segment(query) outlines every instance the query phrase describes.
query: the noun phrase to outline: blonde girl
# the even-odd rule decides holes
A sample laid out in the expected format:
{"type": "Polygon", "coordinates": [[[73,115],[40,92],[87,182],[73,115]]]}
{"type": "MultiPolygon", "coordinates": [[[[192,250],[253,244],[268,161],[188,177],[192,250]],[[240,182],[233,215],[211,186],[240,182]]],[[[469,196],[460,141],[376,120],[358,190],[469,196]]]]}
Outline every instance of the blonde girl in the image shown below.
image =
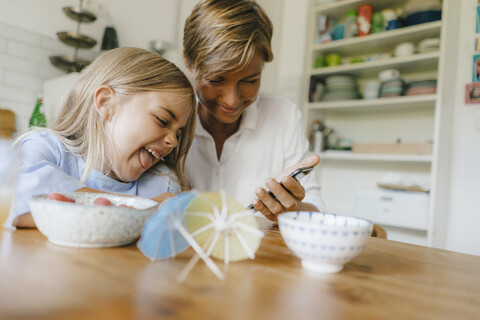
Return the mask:
{"type": "Polygon", "coordinates": [[[34,223],[29,212],[28,200],[36,194],[47,194],[53,192],[66,193],[75,191],[104,192],[148,197],[160,202],[187,188],[184,171],[185,157],[193,139],[195,116],[195,95],[190,83],[183,73],[173,64],[154,53],[138,48],[124,47],[105,52],[83,71],[76,85],[69,94],[58,119],[51,129],[33,128],[17,138],[16,142],[22,153],[22,161],[13,209],[7,222],[7,226],[33,227],[34,223]]]}

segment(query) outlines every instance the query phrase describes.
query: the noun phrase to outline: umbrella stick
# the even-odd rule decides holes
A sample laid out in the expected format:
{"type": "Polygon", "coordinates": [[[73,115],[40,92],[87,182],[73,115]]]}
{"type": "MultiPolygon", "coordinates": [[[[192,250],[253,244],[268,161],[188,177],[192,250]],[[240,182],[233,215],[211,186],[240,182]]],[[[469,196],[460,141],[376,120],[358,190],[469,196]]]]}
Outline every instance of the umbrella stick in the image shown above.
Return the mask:
{"type": "Polygon", "coordinates": [[[154,260],[157,259],[159,251],[160,251],[161,246],[162,242],[162,238],[165,232],[165,229],[163,229],[160,234],[160,235],[157,247],[155,251],[155,252],[154,256],[150,259],[154,260]]]}
{"type": "Polygon", "coordinates": [[[250,259],[254,259],[255,257],[254,253],[252,251],[248,246],[245,240],[241,234],[236,230],[233,231],[245,251],[250,258],[250,259]]]}
{"type": "Polygon", "coordinates": [[[224,280],[226,278],[223,274],[212,260],[207,256],[203,250],[193,238],[186,230],[182,225],[177,226],[178,230],[181,233],[185,239],[192,247],[200,257],[207,265],[210,269],[220,280],[224,280]]]}
{"type": "MultiPolygon", "coordinates": [[[[200,258],[200,256],[196,253],[189,261],[187,265],[182,271],[178,278],[178,282],[183,282],[188,275],[196,264],[200,258]]],[[[210,245],[206,253],[207,256],[210,256],[212,250],[218,238],[218,232],[213,235],[216,241],[209,241],[213,238],[211,237],[206,242],[211,244],[210,245]]],[[[206,248],[206,246],[203,247],[206,248]]]]}
{"type": "Polygon", "coordinates": [[[176,253],[175,254],[175,249],[173,235],[173,230],[171,230],[170,234],[169,232],[170,247],[170,251],[171,257],[175,257],[176,253]]]}
{"type": "Polygon", "coordinates": [[[225,230],[224,233],[224,250],[225,254],[224,259],[224,263],[227,264],[229,263],[229,234],[227,230],[225,230]]]}
{"type": "Polygon", "coordinates": [[[178,279],[177,277],[178,282],[182,283],[191,271],[196,264],[200,258],[200,257],[197,252],[195,254],[189,261],[186,266],[182,271],[178,277],[178,279]]]}

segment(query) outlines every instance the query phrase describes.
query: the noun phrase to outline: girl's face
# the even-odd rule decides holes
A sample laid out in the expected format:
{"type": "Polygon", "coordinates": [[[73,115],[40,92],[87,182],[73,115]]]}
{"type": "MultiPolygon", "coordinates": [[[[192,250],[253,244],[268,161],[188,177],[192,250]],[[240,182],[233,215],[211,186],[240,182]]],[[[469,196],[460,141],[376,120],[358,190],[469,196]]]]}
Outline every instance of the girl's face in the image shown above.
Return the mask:
{"type": "Polygon", "coordinates": [[[162,92],[145,92],[121,99],[117,93],[112,101],[112,115],[106,121],[107,136],[112,145],[112,177],[117,180],[127,182],[136,180],[144,173],[172,151],[177,145],[192,109],[190,98],[179,94],[162,92]]]}
{"type": "Polygon", "coordinates": [[[261,81],[261,75],[264,64],[263,55],[258,51],[249,63],[242,69],[227,73],[211,80],[197,79],[196,76],[194,82],[198,99],[199,99],[201,111],[201,117],[206,118],[209,123],[219,122],[223,124],[228,124],[237,123],[247,107],[251,105],[257,98],[261,81]]]}

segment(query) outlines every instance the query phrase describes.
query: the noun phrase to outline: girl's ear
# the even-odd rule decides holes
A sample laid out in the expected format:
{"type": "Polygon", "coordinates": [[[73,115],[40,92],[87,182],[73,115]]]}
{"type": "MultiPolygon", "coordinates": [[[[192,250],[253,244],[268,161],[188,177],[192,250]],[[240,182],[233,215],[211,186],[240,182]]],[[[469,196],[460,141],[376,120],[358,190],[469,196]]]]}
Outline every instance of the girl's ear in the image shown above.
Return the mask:
{"type": "Polygon", "coordinates": [[[104,120],[108,120],[113,112],[111,102],[115,95],[115,93],[111,87],[104,85],[97,87],[94,93],[94,102],[96,110],[104,120]]]}

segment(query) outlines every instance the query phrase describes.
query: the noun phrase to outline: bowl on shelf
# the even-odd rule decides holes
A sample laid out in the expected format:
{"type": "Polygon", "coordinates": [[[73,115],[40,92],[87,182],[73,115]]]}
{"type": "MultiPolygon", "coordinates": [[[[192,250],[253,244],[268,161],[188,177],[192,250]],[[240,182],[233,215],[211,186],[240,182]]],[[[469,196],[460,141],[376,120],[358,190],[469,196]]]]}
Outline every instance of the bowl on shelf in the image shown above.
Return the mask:
{"type": "Polygon", "coordinates": [[[441,20],[441,14],[442,12],[438,10],[430,10],[426,11],[421,11],[413,13],[407,16],[404,21],[404,25],[406,26],[410,26],[441,20]]]}
{"type": "Polygon", "coordinates": [[[47,237],[50,242],[58,245],[74,247],[110,247],[126,245],[131,243],[138,239],[145,222],[157,209],[159,203],[146,198],[124,196],[101,193],[74,192],[64,195],[76,202],[66,202],[48,199],[46,194],[33,197],[30,201],[31,213],[38,229],[47,237]],[[94,201],[101,197],[110,201],[112,205],[94,205],[94,201]]]}
{"type": "Polygon", "coordinates": [[[330,213],[298,211],[296,212],[286,212],[279,215],[278,221],[281,234],[288,247],[297,256],[301,259],[303,267],[309,270],[324,273],[333,273],[341,271],[344,265],[362,252],[372,232],[373,227],[373,223],[364,219],[336,214],[330,213]]]}

